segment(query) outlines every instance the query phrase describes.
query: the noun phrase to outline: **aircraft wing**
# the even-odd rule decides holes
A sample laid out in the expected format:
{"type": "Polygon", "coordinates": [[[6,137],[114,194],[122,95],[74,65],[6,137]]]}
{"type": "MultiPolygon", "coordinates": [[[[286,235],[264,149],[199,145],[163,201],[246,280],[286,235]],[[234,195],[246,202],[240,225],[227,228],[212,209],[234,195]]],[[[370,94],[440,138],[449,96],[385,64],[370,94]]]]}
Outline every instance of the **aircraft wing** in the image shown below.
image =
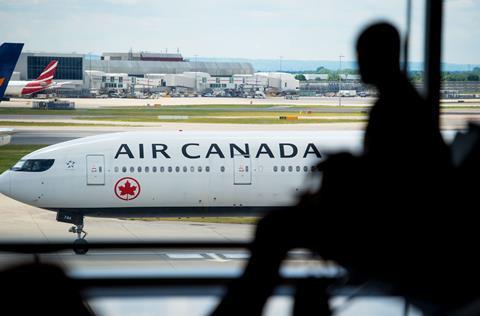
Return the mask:
{"type": "Polygon", "coordinates": [[[54,89],[61,88],[65,85],[71,84],[73,82],[53,82],[52,85],[49,86],[48,89],[54,89]]]}

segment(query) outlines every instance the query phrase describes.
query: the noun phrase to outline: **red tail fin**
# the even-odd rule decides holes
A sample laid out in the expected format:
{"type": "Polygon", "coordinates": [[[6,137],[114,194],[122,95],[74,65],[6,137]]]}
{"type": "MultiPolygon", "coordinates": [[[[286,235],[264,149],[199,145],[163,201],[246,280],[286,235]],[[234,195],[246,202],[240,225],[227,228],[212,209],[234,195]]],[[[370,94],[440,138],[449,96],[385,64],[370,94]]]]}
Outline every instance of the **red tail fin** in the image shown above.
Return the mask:
{"type": "Polygon", "coordinates": [[[53,78],[55,74],[57,68],[58,62],[57,60],[52,60],[44,69],[37,79],[36,80],[45,82],[49,82],[53,81],[53,78]]]}

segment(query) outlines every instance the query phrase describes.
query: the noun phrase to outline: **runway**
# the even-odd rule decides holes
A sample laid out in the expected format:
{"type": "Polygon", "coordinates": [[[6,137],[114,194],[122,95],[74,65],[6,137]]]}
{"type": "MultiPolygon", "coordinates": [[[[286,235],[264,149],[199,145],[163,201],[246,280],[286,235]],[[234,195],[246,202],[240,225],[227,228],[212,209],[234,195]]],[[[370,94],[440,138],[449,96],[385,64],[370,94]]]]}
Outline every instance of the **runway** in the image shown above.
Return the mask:
{"type": "Polygon", "coordinates": [[[114,132],[119,132],[123,129],[114,129],[114,128],[106,130],[92,129],[77,129],[73,128],[65,129],[50,128],[46,129],[26,128],[28,129],[20,128],[15,128],[15,134],[12,135],[11,143],[19,145],[26,144],[44,145],[49,145],[84,137],[114,132]]]}
{"type": "MultiPolygon", "coordinates": [[[[75,107],[80,108],[119,107],[144,106],[152,106],[156,105],[167,106],[198,105],[256,105],[316,105],[339,106],[339,99],[336,97],[301,97],[296,100],[290,100],[283,97],[268,97],[264,99],[238,98],[214,97],[182,97],[178,98],[168,97],[163,97],[156,99],[134,99],[112,98],[101,99],[99,98],[62,98],[64,101],[75,102],[75,107]]],[[[355,97],[343,97],[340,102],[344,106],[360,106],[371,105],[375,100],[375,98],[365,97],[367,98],[355,97]]],[[[12,98],[10,101],[2,102],[2,105],[9,107],[31,107],[32,99],[12,98]]]]}
{"type": "MultiPolygon", "coordinates": [[[[110,122],[120,126],[15,126],[10,126],[15,132],[12,138],[11,144],[43,144],[48,145],[83,137],[107,133],[129,131],[147,130],[152,131],[170,131],[174,130],[193,131],[218,130],[231,131],[253,130],[258,131],[290,130],[315,131],[360,131],[365,129],[366,122],[326,123],[318,124],[314,123],[302,124],[225,124],[192,123],[172,122],[157,122],[159,123],[147,122],[143,123],[137,122],[110,122]],[[122,126],[124,124],[132,126],[122,126]]],[[[443,130],[457,130],[466,128],[468,122],[480,123],[480,109],[450,109],[442,111],[441,124],[443,130]]],[[[54,115],[35,115],[32,120],[36,122],[42,122],[54,120],[58,120],[58,116],[54,115]]],[[[0,120],[27,120],[26,116],[16,115],[0,115],[0,120]]],[[[68,123],[88,123],[89,121],[72,120],[68,117],[61,116],[60,120],[64,120],[68,123]]],[[[408,117],[405,117],[405,124],[408,125],[408,117]]],[[[99,124],[96,120],[94,123],[99,124]]]]}
{"type": "Polygon", "coordinates": [[[250,125],[228,124],[216,124],[176,123],[164,123],[156,127],[132,127],[128,128],[124,127],[30,127],[13,127],[14,131],[11,142],[13,144],[42,144],[49,145],[78,138],[108,133],[131,131],[173,131],[177,130],[188,131],[209,131],[213,130],[230,131],[252,130],[259,131],[289,130],[293,131],[297,130],[316,131],[320,130],[327,131],[358,131],[364,128],[365,123],[344,123],[318,124],[312,124],[284,125],[280,126],[274,125],[250,125]]]}
{"type": "MultiPolygon", "coordinates": [[[[0,269],[18,263],[32,262],[37,260],[59,264],[65,268],[68,274],[78,278],[87,277],[108,277],[201,276],[240,276],[250,253],[244,250],[221,249],[181,250],[149,249],[133,251],[120,251],[94,250],[83,256],[78,256],[69,251],[52,254],[45,254],[35,258],[31,255],[0,254],[0,269]]],[[[89,233],[88,237],[90,241],[120,240],[133,241],[170,240],[181,240],[248,241],[253,237],[254,226],[245,224],[211,224],[187,222],[154,222],[96,218],[86,218],[86,229],[89,233]]],[[[126,297],[122,294],[96,295],[94,291],[86,295],[93,295],[88,301],[93,310],[99,315],[156,315],[160,314],[198,316],[208,315],[218,302],[220,292],[207,290],[202,294],[189,297],[175,289],[165,289],[163,296],[152,296],[136,290],[137,294],[126,297]]],[[[67,232],[69,224],[55,222],[55,213],[43,210],[17,202],[0,194],[0,241],[23,241],[36,242],[73,241],[74,235],[67,232]]],[[[345,298],[337,297],[332,301],[333,307],[343,307],[336,315],[345,316],[365,316],[402,315],[404,301],[399,298],[362,298],[356,299],[347,304],[345,298]]],[[[287,276],[330,275],[338,272],[337,268],[313,261],[307,262],[301,253],[297,260],[295,253],[282,267],[282,274],[287,276]]],[[[267,305],[265,315],[272,316],[289,315],[293,302],[291,296],[274,296],[267,305]]],[[[421,315],[413,309],[408,315],[421,315]]]]}
{"type": "MultiPolygon", "coordinates": [[[[76,255],[71,251],[40,255],[37,260],[59,264],[65,267],[71,275],[77,277],[92,276],[177,276],[214,274],[212,276],[238,276],[250,254],[244,249],[145,249],[143,250],[91,250],[83,256],[76,255]]],[[[247,224],[228,224],[170,221],[150,221],[85,217],[85,229],[88,233],[87,238],[89,242],[102,241],[142,242],[155,241],[200,241],[249,242],[253,237],[255,226],[247,224]]],[[[44,210],[21,203],[0,194],[0,242],[26,242],[39,243],[62,242],[72,243],[76,236],[68,231],[70,224],[56,222],[56,212],[44,210]]],[[[304,273],[306,268],[302,264],[306,258],[303,252],[294,252],[284,270],[285,275],[293,276],[304,273]]],[[[21,262],[32,262],[35,258],[31,255],[19,255],[0,253],[0,268],[21,262]]],[[[332,273],[331,267],[317,266],[317,273],[332,273]]],[[[313,273],[315,264],[309,264],[309,271],[313,273]]]]}
{"type": "MultiPolygon", "coordinates": [[[[74,275],[94,275],[103,273],[124,275],[132,274],[185,273],[194,267],[200,271],[204,268],[213,269],[218,269],[236,274],[249,254],[244,250],[174,250],[148,249],[146,250],[124,251],[93,250],[84,256],[77,256],[71,251],[41,255],[40,260],[62,264],[74,275]]],[[[100,241],[123,241],[128,242],[200,240],[219,241],[248,241],[253,237],[254,226],[246,224],[225,224],[203,223],[171,221],[150,221],[86,217],[85,222],[85,229],[88,233],[87,239],[91,242],[100,241]]],[[[76,236],[68,231],[70,224],[56,222],[56,213],[44,210],[21,203],[0,194],[0,242],[32,242],[36,243],[63,242],[73,242],[76,236]]],[[[32,255],[15,255],[2,253],[0,257],[0,268],[17,262],[34,260],[32,255]]]]}
{"type": "MultiPolygon", "coordinates": [[[[110,219],[87,217],[86,222],[86,229],[89,233],[89,240],[103,240],[118,239],[128,241],[171,240],[199,240],[206,239],[214,241],[245,241],[251,238],[253,226],[236,224],[214,224],[164,221],[152,221],[130,220],[110,219]]],[[[70,241],[74,240],[74,234],[66,232],[71,224],[57,223],[55,219],[56,213],[33,207],[16,201],[0,194],[0,235],[2,240],[21,241],[35,240],[39,242],[58,241],[70,241]]]]}

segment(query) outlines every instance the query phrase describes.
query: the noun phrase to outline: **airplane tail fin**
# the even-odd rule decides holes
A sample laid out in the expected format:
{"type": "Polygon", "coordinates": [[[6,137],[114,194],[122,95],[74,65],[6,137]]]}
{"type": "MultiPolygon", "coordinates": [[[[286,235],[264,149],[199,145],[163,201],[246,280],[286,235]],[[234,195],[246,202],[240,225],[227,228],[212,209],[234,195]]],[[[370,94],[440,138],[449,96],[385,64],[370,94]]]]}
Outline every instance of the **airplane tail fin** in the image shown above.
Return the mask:
{"type": "Polygon", "coordinates": [[[56,60],[52,60],[44,69],[41,74],[37,77],[36,81],[42,81],[47,83],[51,83],[52,82],[58,65],[58,61],[56,60]]]}
{"type": "Polygon", "coordinates": [[[4,96],[8,83],[9,82],[21,52],[24,45],[23,43],[5,43],[0,46],[0,101],[5,100],[4,96]]]}

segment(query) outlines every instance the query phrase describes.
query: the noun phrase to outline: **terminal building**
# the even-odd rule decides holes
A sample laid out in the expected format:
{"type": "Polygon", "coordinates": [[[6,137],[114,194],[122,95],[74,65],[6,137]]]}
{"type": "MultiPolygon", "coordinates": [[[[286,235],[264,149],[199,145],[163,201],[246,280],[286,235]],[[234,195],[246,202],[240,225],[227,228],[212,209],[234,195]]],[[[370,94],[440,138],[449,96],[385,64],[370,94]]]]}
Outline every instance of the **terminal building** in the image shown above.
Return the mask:
{"type": "Polygon", "coordinates": [[[126,73],[107,73],[102,71],[92,70],[94,71],[87,70],[85,73],[85,81],[92,93],[102,93],[99,91],[114,91],[121,94],[154,93],[158,92],[171,91],[182,93],[194,92],[195,93],[202,93],[208,91],[215,94],[221,91],[252,92],[258,91],[263,92],[298,92],[299,88],[299,82],[293,75],[285,73],[265,73],[243,74],[235,74],[231,76],[213,76],[206,72],[186,72],[179,74],[146,74],[142,77],[132,76],[126,73]]]}
{"type": "MultiPolygon", "coordinates": [[[[191,74],[206,74],[195,79],[208,81],[207,77],[224,77],[228,78],[238,75],[252,75],[256,72],[250,63],[234,62],[198,62],[186,60],[181,54],[131,52],[125,53],[104,53],[99,57],[93,57],[89,55],[72,53],[68,54],[63,53],[23,52],[16,66],[13,78],[17,80],[35,80],[47,64],[54,59],[59,61],[57,71],[54,80],[58,82],[69,82],[62,87],[61,93],[74,96],[87,96],[99,84],[94,81],[100,79],[100,87],[123,89],[128,85],[129,90],[137,81],[129,78],[139,78],[140,82],[150,74],[161,74],[170,78],[170,83],[173,77],[168,75],[176,75],[191,78],[191,74]],[[110,81],[113,76],[113,82],[110,81]]],[[[193,88],[207,87],[206,82],[199,84],[193,84],[193,88]]],[[[170,86],[164,78],[164,82],[160,81],[160,86],[170,86]]],[[[176,80],[181,81],[181,77],[176,80]]]]}

